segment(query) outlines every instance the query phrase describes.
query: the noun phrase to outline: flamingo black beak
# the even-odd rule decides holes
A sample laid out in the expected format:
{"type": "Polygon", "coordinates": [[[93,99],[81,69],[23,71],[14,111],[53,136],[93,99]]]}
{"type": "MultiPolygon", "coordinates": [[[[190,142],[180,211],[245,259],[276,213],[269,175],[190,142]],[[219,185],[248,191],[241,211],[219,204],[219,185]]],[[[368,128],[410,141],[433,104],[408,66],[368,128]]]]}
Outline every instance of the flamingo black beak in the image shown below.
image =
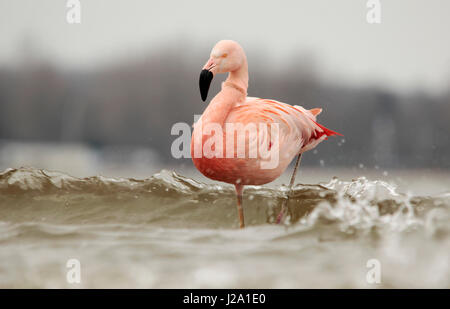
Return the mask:
{"type": "Polygon", "coordinates": [[[199,80],[199,84],[201,96],[202,100],[205,101],[207,97],[211,82],[213,78],[213,74],[210,70],[204,69],[201,72],[199,80]]]}

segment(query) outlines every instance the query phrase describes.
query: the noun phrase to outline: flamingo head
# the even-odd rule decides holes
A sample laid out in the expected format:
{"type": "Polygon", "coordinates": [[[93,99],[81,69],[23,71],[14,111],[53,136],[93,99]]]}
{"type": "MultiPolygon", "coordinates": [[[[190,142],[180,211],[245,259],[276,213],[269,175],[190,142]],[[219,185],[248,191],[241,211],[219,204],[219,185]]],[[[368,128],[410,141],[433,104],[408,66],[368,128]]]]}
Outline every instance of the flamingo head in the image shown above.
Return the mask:
{"type": "Polygon", "coordinates": [[[201,71],[199,83],[202,100],[206,100],[209,88],[214,75],[222,73],[232,72],[238,70],[242,65],[245,60],[245,54],[241,46],[237,42],[230,40],[220,40],[213,48],[211,52],[210,57],[201,71]]]}

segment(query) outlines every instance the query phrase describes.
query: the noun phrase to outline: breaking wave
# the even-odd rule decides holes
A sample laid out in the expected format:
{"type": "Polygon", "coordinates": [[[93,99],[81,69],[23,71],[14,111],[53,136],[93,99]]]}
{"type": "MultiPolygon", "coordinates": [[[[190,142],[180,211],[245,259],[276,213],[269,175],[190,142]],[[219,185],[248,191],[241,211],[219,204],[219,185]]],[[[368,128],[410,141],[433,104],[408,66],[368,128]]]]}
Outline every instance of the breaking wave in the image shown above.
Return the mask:
{"type": "MultiPolygon", "coordinates": [[[[5,221],[12,216],[25,222],[44,217],[47,222],[62,223],[155,223],[163,226],[211,228],[235,228],[236,223],[234,187],[226,185],[201,183],[173,172],[164,170],[145,180],[96,176],[85,178],[78,178],[56,172],[30,168],[6,169],[0,176],[0,213],[5,221]]],[[[350,233],[356,231],[370,231],[374,229],[388,229],[394,231],[401,231],[423,227],[430,233],[448,233],[450,193],[431,196],[421,196],[399,193],[394,185],[381,181],[362,177],[348,181],[333,178],[330,182],[313,185],[296,185],[289,200],[289,214],[286,221],[287,225],[298,225],[310,227],[334,224],[341,232],[350,233]]],[[[244,209],[248,225],[260,225],[274,222],[283,200],[287,198],[288,188],[284,186],[273,187],[247,186],[244,195],[244,209]]]]}

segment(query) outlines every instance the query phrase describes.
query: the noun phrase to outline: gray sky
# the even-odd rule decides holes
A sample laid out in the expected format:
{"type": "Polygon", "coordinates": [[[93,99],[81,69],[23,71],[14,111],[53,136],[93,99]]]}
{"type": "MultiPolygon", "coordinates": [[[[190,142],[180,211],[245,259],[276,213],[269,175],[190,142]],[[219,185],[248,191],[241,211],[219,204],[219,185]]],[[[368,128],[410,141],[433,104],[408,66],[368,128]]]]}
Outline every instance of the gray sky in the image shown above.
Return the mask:
{"type": "Polygon", "coordinates": [[[450,88],[450,18],[450,0],[382,0],[382,24],[372,26],[366,22],[366,0],[249,1],[237,0],[218,1],[208,0],[176,1],[126,0],[82,0],[82,24],[69,26],[66,21],[66,0],[0,0],[0,65],[15,63],[25,36],[37,43],[43,56],[67,67],[91,67],[158,48],[166,44],[179,42],[179,57],[184,57],[183,47],[186,42],[205,50],[205,57],[200,62],[205,62],[213,43],[224,38],[233,39],[253,50],[261,49],[261,57],[266,57],[269,66],[290,62],[304,53],[312,54],[318,61],[318,67],[323,77],[355,84],[370,82],[405,90],[420,86],[425,89],[441,91],[450,88]]]}

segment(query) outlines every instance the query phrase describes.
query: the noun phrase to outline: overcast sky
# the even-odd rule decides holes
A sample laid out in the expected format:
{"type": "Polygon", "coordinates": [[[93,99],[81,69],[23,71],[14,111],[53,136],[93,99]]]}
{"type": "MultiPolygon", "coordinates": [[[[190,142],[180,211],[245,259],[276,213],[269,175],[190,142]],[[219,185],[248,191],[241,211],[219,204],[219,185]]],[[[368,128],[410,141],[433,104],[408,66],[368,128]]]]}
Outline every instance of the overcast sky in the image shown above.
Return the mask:
{"type": "MultiPolygon", "coordinates": [[[[261,50],[261,56],[266,56],[268,65],[290,61],[303,53],[312,54],[318,61],[322,76],[356,84],[371,82],[399,89],[411,89],[418,86],[425,89],[442,91],[450,87],[450,0],[381,0],[382,10],[382,23],[376,25],[366,23],[366,0],[249,1],[223,0],[160,1],[146,0],[82,0],[82,21],[80,25],[69,25],[66,21],[66,0],[0,0],[0,66],[8,65],[16,62],[25,38],[38,43],[39,49],[46,58],[68,67],[90,67],[163,46],[169,43],[186,42],[205,50],[205,57],[200,62],[205,62],[213,43],[223,38],[233,39],[253,50],[261,50]]],[[[184,57],[183,44],[178,45],[179,57],[184,57]]]]}

